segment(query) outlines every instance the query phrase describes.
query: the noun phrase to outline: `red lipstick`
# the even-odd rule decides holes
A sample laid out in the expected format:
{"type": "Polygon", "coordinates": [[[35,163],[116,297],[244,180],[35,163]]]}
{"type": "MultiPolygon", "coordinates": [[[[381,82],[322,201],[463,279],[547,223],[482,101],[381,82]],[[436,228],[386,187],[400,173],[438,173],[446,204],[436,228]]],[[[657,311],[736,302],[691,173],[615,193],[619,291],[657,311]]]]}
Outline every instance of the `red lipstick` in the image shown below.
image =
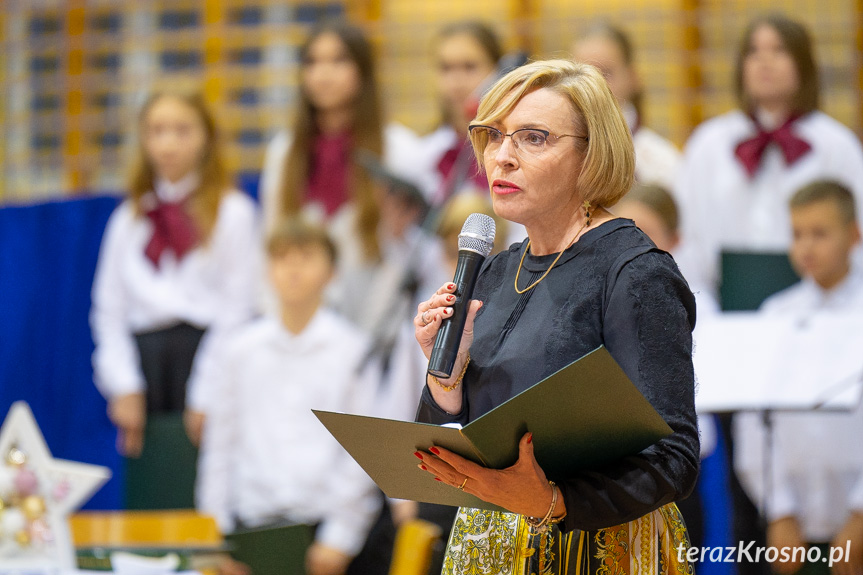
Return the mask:
{"type": "Polygon", "coordinates": [[[513,183],[502,179],[495,179],[492,184],[492,189],[495,194],[504,195],[513,193],[521,191],[520,187],[513,183]]]}

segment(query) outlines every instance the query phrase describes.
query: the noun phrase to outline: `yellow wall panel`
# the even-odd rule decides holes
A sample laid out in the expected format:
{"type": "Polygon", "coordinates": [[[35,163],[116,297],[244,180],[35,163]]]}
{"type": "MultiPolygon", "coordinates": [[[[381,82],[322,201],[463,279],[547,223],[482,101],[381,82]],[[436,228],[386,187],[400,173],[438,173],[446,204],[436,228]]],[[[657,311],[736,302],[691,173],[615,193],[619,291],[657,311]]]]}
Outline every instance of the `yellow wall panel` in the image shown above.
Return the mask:
{"type": "Polygon", "coordinates": [[[377,49],[382,90],[388,115],[421,133],[432,128],[438,120],[431,53],[433,37],[443,25],[457,20],[478,19],[489,23],[499,34],[507,50],[526,49],[535,57],[567,57],[573,40],[592,19],[604,18],[622,26],[632,37],[645,89],[645,123],[682,145],[697,122],[735,106],[732,85],[735,53],[743,28],[755,15],[781,10],[804,22],[812,33],[820,68],[824,110],[856,130],[860,130],[863,34],[861,0],[513,0],[149,0],[145,2],[118,2],[114,0],[9,0],[0,4],[0,80],[7,88],[0,120],[5,137],[0,144],[0,202],[32,201],[76,190],[121,192],[134,151],[137,111],[152,86],[174,80],[200,81],[222,124],[231,168],[246,172],[259,171],[267,141],[275,131],[289,124],[296,95],[297,72],[296,51],[313,20],[342,14],[366,28],[377,49]]]}

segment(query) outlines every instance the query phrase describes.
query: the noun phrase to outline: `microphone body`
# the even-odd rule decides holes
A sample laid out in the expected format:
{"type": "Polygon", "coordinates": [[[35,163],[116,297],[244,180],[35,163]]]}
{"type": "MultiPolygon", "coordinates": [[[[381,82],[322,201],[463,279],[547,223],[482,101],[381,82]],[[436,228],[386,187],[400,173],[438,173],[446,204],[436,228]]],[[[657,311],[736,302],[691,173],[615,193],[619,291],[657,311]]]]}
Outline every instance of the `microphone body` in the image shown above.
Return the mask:
{"type": "Polygon", "coordinates": [[[440,378],[450,378],[456,359],[469,307],[469,303],[481,266],[486,257],[478,253],[460,249],[456,270],[453,281],[456,286],[455,292],[456,300],[452,305],[453,311],[452,316],[444,320],[436,338],[429,363],[428,373],[440,378]]]}
{"type": "Polygon", "coordinates": [[[456,286],[454,294],[456,298],[452,305],[453,313],[450,317],[443,320],[441,327],[437,334],[430,358],[427,372],[435,377],[447,379],[451,376],[456,359],[466,320],[470,301],[479,272],[485,259],[490,253],[494,244],[495,228],[494,220],[485,214],[471,214],[466,220],[459,238],[459,255],[453,282],[456,286]]]}

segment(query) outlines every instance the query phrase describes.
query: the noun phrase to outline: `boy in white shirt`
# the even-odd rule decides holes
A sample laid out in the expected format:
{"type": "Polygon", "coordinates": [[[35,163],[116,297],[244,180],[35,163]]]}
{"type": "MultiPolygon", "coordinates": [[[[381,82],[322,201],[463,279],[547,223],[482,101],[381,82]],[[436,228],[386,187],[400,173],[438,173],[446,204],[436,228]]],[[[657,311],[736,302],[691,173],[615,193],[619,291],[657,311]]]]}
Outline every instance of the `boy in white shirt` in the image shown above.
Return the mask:
{"type": "MultiPolygon", "coordinates": [[[[225,344],[218,363],[209,375],[214,397],[206,420],[200,460],[196,498],[198,510],[215,516],[223,531],[288,523],[316,525],[315,540],[305,556],[309,575],[344,573],[352,558],[359,552],[381,505],[373,482],[330,435],[310,409],[364,413],[370,410],[377,383],[375,370],[362,368],[369,343],[367,337],[346,321],[321,305],[324,290],[333,275],[336,254],[334,245],[323,229],[292,218],[274,230],[267,242],[270,279],[281,304],[281,317],[264,317],[247,325],[225,344]]],[[[226,572],[244,572],[243,566],[234,562],[226,572]]]]}
{"type": "MultiPolygon", "coordinates": [[[[768,545],[779,549],[815,543],[850,549],[850,556],[831,568],[836,575],[859,575],[863,566],[863,407],[851,412],[819,412],[781,413],[773,415],[772,489],[768,501],[768,545]]],[[[789,202],[793,236],[790,252],[792,263],[803,281],[768,298],[762,306],[762,312],[774,315],[788,313],[811,315],[815,312],[863,313],[863,276],[852,268],[852,253],[861,237],[852,193],[841,183],[821,180],[796,191],[789,202]]],[[[746,412],[735,419],[735,467],[743,485],[756,502],[763,501],[764,429],[760,414],[746,412]]],[[[774,572],[786,575],[796,572],[802,565],[799,560],[773,564],[774,572]]],[[[826,572],[827,564],[819,562],[806,565],[812,572],[826,572]]]]}

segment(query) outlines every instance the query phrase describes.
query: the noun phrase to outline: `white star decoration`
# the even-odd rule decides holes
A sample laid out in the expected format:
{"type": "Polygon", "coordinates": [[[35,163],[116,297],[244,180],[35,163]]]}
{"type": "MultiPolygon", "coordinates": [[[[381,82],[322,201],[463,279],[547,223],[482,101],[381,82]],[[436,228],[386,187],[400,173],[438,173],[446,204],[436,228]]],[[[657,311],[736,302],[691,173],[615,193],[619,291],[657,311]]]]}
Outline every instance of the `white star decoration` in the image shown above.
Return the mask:
{"type": "Polygon", "coordinates": [[[79,508],[110,476],[110,471],[104,467],[61,460],[53,458],[29,406],[24,402],[17,402],[11,407],[0,431],[0,575],[21,569],[40,570],[73,569],[77,565],[67,521],[68,515],[79,508]]]}

